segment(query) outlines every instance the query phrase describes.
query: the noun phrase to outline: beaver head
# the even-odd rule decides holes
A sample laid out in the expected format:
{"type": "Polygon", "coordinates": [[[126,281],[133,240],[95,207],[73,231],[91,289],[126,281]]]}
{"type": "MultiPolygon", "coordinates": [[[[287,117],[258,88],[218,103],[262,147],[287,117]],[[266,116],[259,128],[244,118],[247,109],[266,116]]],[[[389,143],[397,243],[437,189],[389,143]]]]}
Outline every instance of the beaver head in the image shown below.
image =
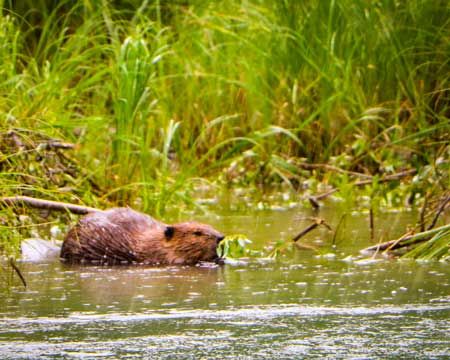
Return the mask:
{"type": "Polygon", "coordinates": [[[217,251],[218,243],[224,239],[224,235],[208,225],[196,222],[185,222],[167,226],[164,232],[167,247],[171,249],[171,264],[194,264],[200,261],[218,261],[217,251]]]}

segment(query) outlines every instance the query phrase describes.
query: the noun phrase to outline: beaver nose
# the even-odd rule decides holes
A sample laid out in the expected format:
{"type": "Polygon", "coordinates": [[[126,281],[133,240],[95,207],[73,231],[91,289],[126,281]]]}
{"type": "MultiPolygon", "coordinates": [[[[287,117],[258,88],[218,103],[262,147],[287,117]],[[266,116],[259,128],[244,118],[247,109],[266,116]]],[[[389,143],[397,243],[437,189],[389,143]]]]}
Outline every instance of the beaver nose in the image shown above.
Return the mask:
{"type": "Polygon", "coordinates": [[[217,237],[217,243],[219,243],[223,240],[224,240],[225,237],[222,235],[221,235],[217,237]]]}

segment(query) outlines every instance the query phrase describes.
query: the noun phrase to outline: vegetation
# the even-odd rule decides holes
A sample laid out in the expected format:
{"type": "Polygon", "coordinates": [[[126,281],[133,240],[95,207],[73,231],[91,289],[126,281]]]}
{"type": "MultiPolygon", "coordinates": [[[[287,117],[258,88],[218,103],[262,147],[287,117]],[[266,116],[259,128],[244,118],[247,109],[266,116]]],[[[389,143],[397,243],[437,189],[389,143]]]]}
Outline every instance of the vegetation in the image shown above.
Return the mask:
{"type": "MultiPolygon", "coordinates": [[[[303,1],[235,0],[212,2],[198,0],[102,1],[3,1],[0,19],[0,195],[21,194],[86,204],[97,207],[126,203],[159,216],[172,207],[193,206],[200,187],[225,185],[259,189],[263,192],[283,184],[295,193],[307,187],[315,194],[323,183],[336,189],[343,198],[353,201],[359,195],[370,196],[370,207],[402,205],[405,198],[423,208],[424,219],[431,217],[450,189],[449,169],[450,109],[450,6],[448,1],[303,1]],[[385,182],[386,177],[414,169],[416,175],[385,182]]],[[[0,214],[0,246],[10,252],[17,248],[18,241],[29,225],[6,209],[0,214]],[[11,226],[19,230],[11,235],[11,226]]],[[[448,232],[433,238],[433,246],[449,246],[448,232]]]]}

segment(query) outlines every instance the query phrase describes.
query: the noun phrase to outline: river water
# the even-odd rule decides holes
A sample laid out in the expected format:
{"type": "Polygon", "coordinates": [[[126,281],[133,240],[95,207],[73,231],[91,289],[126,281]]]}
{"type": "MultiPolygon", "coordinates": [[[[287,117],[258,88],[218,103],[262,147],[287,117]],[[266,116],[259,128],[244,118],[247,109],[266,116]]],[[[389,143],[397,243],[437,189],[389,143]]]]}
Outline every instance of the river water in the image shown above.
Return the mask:
{"type": "MultiPolygon", "coordinates": [[[[334,255],[330,255],[332,234],[324,228],[315,231],[302,241],[320,249],[320,253],[297,249],[274,261],[267,259],[257,259],[219,266],[207,264],[197,267],[78,267],[63,265],[58,262],[19,264],[28,284],[26,289],[17,281],[0,289],[0,359],[14,359],[235,359],[364,359],[391,358],[446,359],[450,357],[450,270],[447,263],[384,260],[376,261],[348,261],[347,255],[356,255],[358,249],[370,243],[366,214],[348,215],[335,242],[334,255]]],[[[309,224],[298,215],[298,210],[262,211],[245,215],[234,213],[200,219],[209,222],[226,233],[243,233],[252,239],[254,248],[262,249],[271,241],[289,238],[309,224]]],[[[376,235],[397,236],[413,218],[410,213],[387,213],[378,215],[376,235]]],[[[340,215],[330,210],[322,214],[333,226],[338,222],[340,215]]]]}

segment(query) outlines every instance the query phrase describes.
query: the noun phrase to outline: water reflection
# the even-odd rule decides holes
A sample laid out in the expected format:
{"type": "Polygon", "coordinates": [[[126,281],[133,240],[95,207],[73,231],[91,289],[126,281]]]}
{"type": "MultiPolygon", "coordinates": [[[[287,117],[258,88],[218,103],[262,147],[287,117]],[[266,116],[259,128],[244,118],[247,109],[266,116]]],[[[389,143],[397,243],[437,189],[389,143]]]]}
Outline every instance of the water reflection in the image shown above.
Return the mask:
{"type": "MultiPolygon", "coordinates": [[[[276,262],[252,260],[243,264],[207,267],[84,267],[63,265],[58,262],[44,264],[22,263],[21,267],[29,285],[25,290],[17,281],[12,288],[0,288],[0,354],[2,358],[150,358],[186,359],[207,358],[265,358],[269,359],[316,358],[377,358],[381,357],[418,358],[435,358],[449,356],[450,270],[447,264],[388,261],[360,263],[342,261],[353,252],[353,241],[341,244],[335,257],[318,257],[311,251],[298,251],[276,262]]],[[[294,229],[294,215],[283,220],[278,211],[271,220],[268,214],[255,219],[245,218],[241,223],[235,219],[219,218],[223,229],[228,220],[237,227],[247,225],[250,230],[232,229],[228,232],[247,232],[260,247],[268,237],[285,236],[294,229]],[[261,224],[272,222],[279,225],[261,228],[261,224]],[[286,235],[279,235],[282,228],[286,235]]],[[[308,241],[315,242],[321,233],[312,236],[308,241]]],[[[323,244],[329,242],[324,233],[323,244]]]]}

